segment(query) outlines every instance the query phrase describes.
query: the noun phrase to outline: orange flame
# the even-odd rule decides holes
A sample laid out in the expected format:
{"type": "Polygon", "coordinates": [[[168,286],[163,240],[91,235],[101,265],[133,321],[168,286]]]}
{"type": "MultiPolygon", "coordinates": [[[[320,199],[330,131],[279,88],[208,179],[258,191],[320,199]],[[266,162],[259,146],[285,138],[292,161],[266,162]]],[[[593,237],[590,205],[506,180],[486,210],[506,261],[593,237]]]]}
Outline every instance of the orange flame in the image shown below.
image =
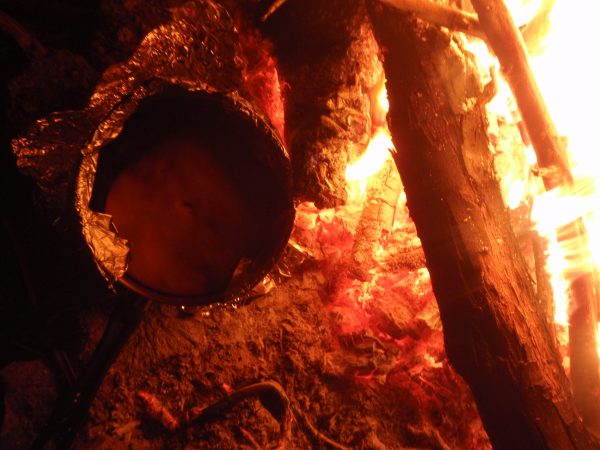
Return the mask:
{"type": "Polygon", "coordinates": [[[537,196],[534,203],[532,218],[539,233],[551,241],[547,263],[554,285],[557,323],[566,324],[566,295],[567,280],[585,271],[597,269],[600,258],[600,195],[596,184],[600,176],[599,148],[595,134],[600,123],[600,90],[598,86],[600,68],[585,44],[595,41],[594,32],[600,6],[595,2],[557,0],[549,16],[550,29],[543,43],[543,51],[531,58],[532,67],[552,116],[560,133],[568,138],[568,153],[575,180],[574,186],[560,188],[537,196]],[[580,248],[576,240],[567,236],[557,244],[555,236],[558,228],[581,217],[586,221],[590,248],[580,248]]]}
{"type": "MultiPolygon", "coordinates": [[[[568,139],[568,154],[575,181],[571,186],[544,192],[539,179],[532,180],[531,169],[535,167],[535,158],[530,154],[522,156],[524,164],[517,163],[516,152],[525,155],[525,144],[514,145],[513,152],[502,165],[510,167],[499,170],[506,205],[513,209],[529,199],[533,202],[531,218],[536,230],[548,240],[547,269],[554,288],[556,310],[555,319],[557,324],[567,325],[567,281],[584,271],[597,269],[600,261],[600,193],[597,186],[600,175],[600,149],[595,135],[600,124],[600,89],[598,85],[600,78],[600,66],[590,52],[589,45],[595,41],[596,20],[600,12],[600,3],[581,0],[505,0],[518,26],[525,25],[524,33],[532,30],[539,35],[529,34],[526,38],[536,40],[534,54],[530,55],[531,65],[552,117],[560,133],[568,139]],[[559,228],[581,217],[588,227],[589,248],[580,248],[577,240],[566,237],[557,240],[556,234],[559,228]],[[540,16],[544,23],[540,25],[540,16]]],[[[504,80],[499,77],[499,93],[488,106],[488,112],[491,117],[513,126],[520,120],[514,100],[504,80]]],[[[482,41],[469,41],[466,45],[469,51],[475,54],[480,64],[493,73],[498,74],[498,62],[487,53],[482,41]]],[[[490,134],[502,134],[497,130],[491,129],[490,134]]]]}
{"type": "MultiPolygon", "coordinates": [[[[347,181],[350,200],[355,200],[362,201],[366,190],[366,185],[368,178],[379,172],[384,166],[386,162],[391,156],[390,151],[394,148],[389,130],[384,121],[384,125],[378,127],[373,134],[365,151],[356,161],[347,165],[345,175],[347,181]]],[[[381,87],[376,93],[373,100],[375,102],[374,109],[374,113],[378,116],[385,118],[389,109],[389,103],[385,86],[385,82],[381,82],[381,87]]]]}
{"type": "Polygon", "coordinates": [[[379,128],[375,134],[371,139],[366,150],[363,154],[355,163],[347,165],[345,176],[348,181],[359,180],[365,179],[375,174],[381,170],[387,160],[390,156],[390,149],[394,147],[389,132],[386,128],[379,128]]]}

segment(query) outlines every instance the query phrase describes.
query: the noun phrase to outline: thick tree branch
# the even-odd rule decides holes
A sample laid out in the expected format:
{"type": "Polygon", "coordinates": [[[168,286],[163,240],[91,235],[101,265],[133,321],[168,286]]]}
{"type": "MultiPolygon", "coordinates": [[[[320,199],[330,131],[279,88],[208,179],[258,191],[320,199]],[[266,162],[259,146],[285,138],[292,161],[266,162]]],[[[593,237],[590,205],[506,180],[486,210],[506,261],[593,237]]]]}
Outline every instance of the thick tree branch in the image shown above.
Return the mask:
{"type": "Polygon", "coordinates": [[[567,379],[543,312],[538,305],[528,272],[512,230],[492,168],[492,157],[488,149],[487,126],[484,106],[466,101],[482,95],[481,88],[457,42],[437,28],[371,1],[371,10],[377,38],[385,52],[384,65],[390,102],[390,127],[397,152],[395,158],[406,191],[408,206],[421,240],[443,324],[446,348],[449,360],[471,387],[485,426],[496,449],[597,449],[597,443],[585,429],[575,410],[567,379]]]}

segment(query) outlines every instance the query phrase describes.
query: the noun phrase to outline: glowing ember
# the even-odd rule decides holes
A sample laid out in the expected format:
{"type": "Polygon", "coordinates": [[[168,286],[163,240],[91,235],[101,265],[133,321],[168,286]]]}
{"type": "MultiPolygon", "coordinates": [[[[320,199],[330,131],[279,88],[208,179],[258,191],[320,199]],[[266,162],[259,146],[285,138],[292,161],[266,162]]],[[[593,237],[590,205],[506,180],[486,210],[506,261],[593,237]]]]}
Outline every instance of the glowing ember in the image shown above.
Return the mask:
{"type": "MultiPolygon", "coordinates": [[[[348,195],[347,203],[334,209],[318,209],[311,202],[298,205],[292,240],[298,247],[308,250],[311,256],[320,263],[324,274],[330,281],[332,288],[330,299],[332,309],[339,318],[338,329],[341,334],[362,333],[366,330],[377,329],[375,322],[384,292],[386,306],[405,304],[408,297],[412,310],[408,317],[415,321],[425,320],[435,332],[435,337],[423,344],[430,349],[423,354],[430,359],[422,362],[423,367],[440,368],[442,364],[441,328],[427,270],[421,255],[420,244],[406,207],[406,196],[400,193],[399,175],[392,160],[390,151],[393,145],[385,120],[389,108],[384,80],[372,95],[372,114],[383,119],[374,122],[374,129],[367,148],[357,161],[347,166],[346,174],[348,195]],[[374,219],[380,226],[384,215],[379,207],[382,203],[394,209],[388,227],[364,226],[365,222],[374,219]],[[392,205],[382,200],[382,185],[386,188],[393,186],[397,187],[392,205]],[[367,256],[365,260],[356,257],[360,241],[367,238],[367,256]],[[374,206],[377,210],[372,218],[367,211],[374,206]],[[406,262],[414,254],[412,262],[406,262]],[[378,229],[374,235],[369,232],[378,229]],[[360,233],[368,231],[366,236],[360,233]]],[[[375,373],[357,375],[360,379],[371,380],[375,373]]],[[[383,336],[385,331],[376,331],[383,336]]]]}
{"type": "MultiPolygon", "coordinates": [[[[449,367],[444,351],[442,326],[420,242],[406,205],[406,199],[390,150],[394,147],[385,120],[388,109],[384,80],[371,93],[372,135],[366,150],[356,161],[348,165],[346,172],[348,199],[346,204],[330,209],[319,209],[312,203],[305,202],[297,205],[295,226],[290,240],[296,249],[303,250],[320,272],[328,287],[326,298],[333,330],[341,342],[366,343],[367,352],[376,352],[375,363],[365,365],[352,373],[354,381],[374,388],[378,386],[410,392],[418,403],[420,410],[439,410],[469,403],[460,397],[464,391],[460,380],[449,367]],[[389,360],[383,359],[386,351],[393,355],[389,360]]],[[[487,437],[482,438],[482,428],[478,418],[465,416],[465,423],[473,438],[464,444],[464,449],[489,448],[487,437]]],[[[336,365],[329,360],[328,366],[336,365]]]]}
{"type": "MultiPolygon", "coordinates": [[[[420,345],[424,351],[416,351],[418,362],[412,368],[419,377],[426,371],[444,371],[444,360],[440,320],[416,230],[409,216],[397,171],[391,157],[392,141],[385,119],[389,107],[384,79],[372,95],[371,115],[382,119],[373,121],[374,128],[369,144],[357,161],[347,166],[346,172],[348,196],[347,203],[334,209],[319,210],[311,203],[302,203],[297,208],[296,222],[291,241],[305,249],[310,249],[310,253],[319,264],[332,287],[329,302],[337,320],[337,331],[343,335],[374,333],[381,339],[395,341],[399,336],[389,335],[382,312],[388,308],[399,308],[405,313],[407,322],[416,328],[423,327],[427,332],[414,331],[414,336],[422,334],[420,345]],[[359,258],[357,249],[364,249],[360,243],[366,239],[367,259],[359,258]],[[392,215],[382,209],[390,207],[394,210],[392,215]],[[391,220],[383,227],[384,216],[391,220]],[[390,193],[390,189],[395,193],[391,196],[384,197],[390,193]]],[[[356,375],[357,380],[391,382],[380,370],[356,375]]],[[[397,340],[394,345],[404,346],[397,340]]],[[[411,345],[414,352],[414,340],[411,345]]]]}

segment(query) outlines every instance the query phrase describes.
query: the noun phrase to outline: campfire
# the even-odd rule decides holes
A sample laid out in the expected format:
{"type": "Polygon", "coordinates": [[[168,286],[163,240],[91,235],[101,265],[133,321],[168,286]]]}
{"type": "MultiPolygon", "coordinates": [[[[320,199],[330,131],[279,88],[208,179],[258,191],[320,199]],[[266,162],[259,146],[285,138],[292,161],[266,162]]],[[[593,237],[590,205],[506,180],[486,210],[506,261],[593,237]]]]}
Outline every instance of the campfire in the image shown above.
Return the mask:
{"type": "Polygon", "coordinates": [[[433,0],[269,1],[200,0],[163,2],[100,0],[86,48],[74,46],[58,51],[32,18],[15,6],[0,14],[0,29],[28,61],[11,69],[5,116],[11,126],[5,149],[15,154],[6,192],[21,192],[3,222],[8,262],[5,353],[0,371],[3,403],[0,441],[9,448],[525,448],[579,449],[600,448],[600,390],[598,320],[597,166],[593,149],[597,71],[585,47],[595,17],[563,0],[478,0],[451,2],[433,0]],[[44,85],[50,83],[70,85],[77,100],[70,103],[44,85]],[[90,73],[74,79],[65,73],[90,73]]]}

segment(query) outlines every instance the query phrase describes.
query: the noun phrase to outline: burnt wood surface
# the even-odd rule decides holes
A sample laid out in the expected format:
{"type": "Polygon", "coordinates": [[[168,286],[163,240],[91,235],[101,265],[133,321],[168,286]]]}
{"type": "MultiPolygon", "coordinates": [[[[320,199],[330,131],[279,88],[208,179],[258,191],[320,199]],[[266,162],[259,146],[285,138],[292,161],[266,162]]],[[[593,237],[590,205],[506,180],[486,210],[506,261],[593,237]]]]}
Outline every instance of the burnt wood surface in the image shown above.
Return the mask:
{"type": "Polygon", "coordinates": [[[405,187],[409,208],[423,246],[443,324],[446,349],[450,361],[471,387],[486,429],[496,449],[578,449],[597,448],[597,444],[585,429],[575,409],[568,381],[542,311],[538,308],[530,277],[514,237],[493,170],[493,162],[488,146],[484,105],[477,102],[481,90],[467,58],[460,50],[459,43],[449,35],[410,16],[372,3],[371,10],[377,36],[384,53],[388,92],[391,104],[389,119],[396,150],[395,159],[405,187]]]}
{"type": "Polygon", "coordinates": [[[289,0],[264,22],[265,34],[273,41],[285,88],[286,142],[291,153],[296,194],[302,199],[313,201],[320,207],[340,205],[346,201],[345,178],[346,165],[365,149],[371,133],[370,102],[369,96],[377,87],[382,75],[382,67],[377,55],[377,48],[362,0],[338,0],[324,2],[320,0],[289,0]]]}

